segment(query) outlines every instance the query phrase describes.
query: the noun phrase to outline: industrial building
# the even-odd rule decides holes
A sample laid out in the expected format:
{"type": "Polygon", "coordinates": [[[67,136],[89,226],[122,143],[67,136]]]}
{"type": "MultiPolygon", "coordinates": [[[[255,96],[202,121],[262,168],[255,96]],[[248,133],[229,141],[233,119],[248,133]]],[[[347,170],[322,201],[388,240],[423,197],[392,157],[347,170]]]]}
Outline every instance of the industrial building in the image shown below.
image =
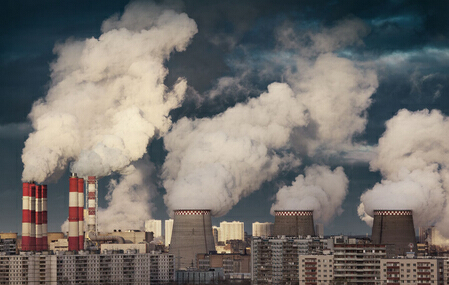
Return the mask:
{"type": "Polygon", "coordinates": [[[391,244],[395,246],[396,255],[400,255],[404,256],[408,252],[417,252],[417,249],[415,233],[412,211],[410,210],[374,210],[374,217],[371,240],[373,244],[391,244]]]}
{"type": "Polygon", "coordinates": [[[304,237],[311,236],[315,236],[315,232],[313,216],[313,211],[286,211],[275,211],[275,216],[274,231],[273,236],[289,236],[296,237],[300,236],[304,237]]]}
{"type": "Polygon", "coordinates": [[[174,213],[174,221],[171,241],[169,251],[172,254],[176,256],[176,270],[195,267],[197,254],[215,252],[215,246],[212,231],[212,227],[210,210],[176,210],[174,213]]]}

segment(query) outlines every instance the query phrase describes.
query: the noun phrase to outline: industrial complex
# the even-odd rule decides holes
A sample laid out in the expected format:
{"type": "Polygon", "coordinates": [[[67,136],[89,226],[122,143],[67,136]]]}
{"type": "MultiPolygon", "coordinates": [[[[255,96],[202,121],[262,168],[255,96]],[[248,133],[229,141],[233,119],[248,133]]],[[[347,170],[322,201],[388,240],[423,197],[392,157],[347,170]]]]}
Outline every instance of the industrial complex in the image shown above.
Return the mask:
{"type": "Polygon", "coordinates": [[[69,177],[68,233],[47,232],[47,185],[38,185],[32,182],[23,182],[22,234],[8,233],[0,234],[0,284],[153,284],[163,284],[175,282],[179,284],[217,284],[223,282],[235,282],[251,284],[301,284],[308,285],[331,284],[415,284],[426,285],[449,284],[449,259],[444,251],[436,251],[431,242],[432,231],[420,229],[420,238],[416,240],[412,210],[375,210],[371,237],[323,236],[322,225],[314,224],[313,210],[280,210],[274,212],[275,222],[254,222],[252,235],[245,234],[243,222],[221,222],[219,227],[213,227],[211,209],[183,209],[175,210],[171,219],[165,221],[155,220],[142,221],[146,230],[133,230],[99,233],[97,223],[98,197],[98,184],[95,176],[89,176],[85,180],[74,173],[69,177]],[[165,224],[165,233],[162,237],[161,224],[165,224]]]}

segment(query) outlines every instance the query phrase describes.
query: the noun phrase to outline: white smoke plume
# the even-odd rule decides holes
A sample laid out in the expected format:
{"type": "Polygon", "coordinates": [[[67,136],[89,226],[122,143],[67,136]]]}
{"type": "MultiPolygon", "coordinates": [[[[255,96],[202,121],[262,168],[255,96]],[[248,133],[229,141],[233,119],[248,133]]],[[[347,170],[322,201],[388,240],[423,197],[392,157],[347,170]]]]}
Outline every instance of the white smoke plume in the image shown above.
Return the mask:
{"type": "Polygon", "coordinates": [[[348,180],[342,167],[336,167],[333,171],[327,166],[313,165],[305,169],[305,175],[298,175],[291,186],[285,186],[280,189],[276,195],[276,199],[271,208],[271,212],[274,216],[274,211],[279,210],[313,210],[314,219],[327,223],[336,214],[342,214],[342,210],[341,205],[348,191],[348,180]]]}
{"type": "MultiPolygon", "coordinates": [[[[366,109],[371,103],[370,97],[378,86],[377,77],[373,70],[358,66],[348,59],[338,57],[329,52],[312,58],[299,57],[297,61],[297,72],[286,72],[288,84],[275,83],[268,85],[268,92],[243,104],[239,104],[214,118],[193,120],[183,119],[177,122],[172,129],[164,138],[165,147],[169,152],[163,167],[164,171],[162,176],[167,193],[163,198],[170,211],[177,209],[211,209],[213,215],[219,216],[225,214],[242,198],[257,190],[263,182],[272,180],[279,172],[281,168],[299,165],[301,159],[293,154],[292,148],[306,148],[308,153],[314,154],[320,148],[343,150],[346,145],[351,145],[352,136],[363,131],[366,123],[366,109]]],[[[338,195],[334,210],[338,212],[342,198],[338,195]]],[[[322,219],[329,219],[329,215],[322,210],[322,219]]],[[[333,36],[330,32],[325,34],[333,36]]]]}
{"type": "Polygon", "coordinates": [[[239,104],[212,119],[207,118],[194,120],[182,119],[175,124],[171,132],[164,137],[165,147],[169,152],[163,167],[164,186],[168,193],[163,197],[169,210],[182,209],[211,209],[213,215],[219,216],[225,214],[243,197],[258,189],[262,183],[273,178],[284,164],[299,164],[298,160],[288,155],[284,155],[280,153],[288,144],[290,133],[293,127],[306,125],[307,121],[304,107],[287,84],[274,83],[268,86],[268,91],[257,98],[249,100],[247,104],[239,104]]]}
{"type": "Polygon", "coordinates": [[[413,211],[415,226],[424,226],[435,225],[443,235],[449,236],[449,220],[448,216],[449,210],[447,203],[449,196],[449,119],[438,110],[425,110],[413,112],[404,109],[386,123],[386,131],[380,139],[377,149],[377,156],[370,164],[372,171],[380,170],[383,180],[361,196],[361,203],[359,210],[360,217],[369,223],[372,219],[374,209],[408,209],[413,211]]]}
{"type": "Polygon", "coordinates": [[[35,181],[39,183],[62,172],[70,161],[75,161],[71,170],[82,176],[92,175],[105,176],[125,168],[132,162],[142,157],[150,140],[154,137],[163,135],[171,125],[169,111],[179,106],[183,99],[187,84],[181,77],[170,91],[163,83],[168,71],[163,65],[173,51],[184,51],[197,30],[196,23],[185,14],[181,14],[152,3],[135,3],[128,4],[121,18],[117,14],[103,23],[101,36],[80,41],[69,40],[55,47],[54,51],[57,55],[57,59],[51,66],[51,82],[47,96],[35,103],[29,116],[34,130],[26,141],[22,157],[24,165],[23,181],[35,181]]]}
{"type": "Polygon", "coordinates": [[[108,187],[109,191],[106,197],[108,204],[106,209],[99,208],[98,215],[98,223],[99,231],[106,232],[110,232],[114,230],[144,230],[144,221],[151,218],[151,209],[154,209],[154,205],[150,201],[157,192],[156,187],[152,182],[151,177],[155,170],[154,166],[149,160],[148,155],[145,155],[143,158],[133,163],[124,170],[124,174],[117,180],[111,180],[108,187]]]}

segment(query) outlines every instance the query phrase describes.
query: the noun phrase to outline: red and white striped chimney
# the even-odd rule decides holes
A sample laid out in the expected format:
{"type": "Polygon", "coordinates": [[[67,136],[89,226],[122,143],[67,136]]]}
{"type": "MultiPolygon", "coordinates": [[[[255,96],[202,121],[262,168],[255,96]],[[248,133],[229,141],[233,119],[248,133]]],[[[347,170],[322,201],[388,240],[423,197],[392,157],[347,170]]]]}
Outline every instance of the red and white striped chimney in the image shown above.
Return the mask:
{"type": "Polygon", "coordinates": [[[35,219],[36,227],[35,225],[36,237],[36,245],[35,250],[38,251],[42,251],[42,199],[41,194],[42,194],[40,185],[36,185],[35,188],[35,219]]]}
{"type": "Polygon", "coordinates": [[[29,194],[30,200],[29,198],[30,219],[31,226],[30,229],[30,237],[29,250],[31,251],[35,251],[36,249],[36,212],[35,208],[36,192],[36,186],[34,182],[33,181],[30,185],[29,191],[30,195],[29,194]]]}
{"type": "Polygon", "coordinates": [[[78,179],[76,173],[72,173],[69,179],[69,219],[68,217],[69,222],[68,245],[68,251],[74,251],[79,250],[79,221],[78,214],[79,216],[78,193],[78,179]]]}
{"type": "Polygon", "coordinates": [[[22,250],[25,251],[29,251],[30,249],[30,242],[31,238],[30,234],[31,228],[31,220],[30,199],[30,183],[26,182],[24,182],[22,186],[23,186],[22,208],[22,250]]]}
{"type": "Polygon", "coordinates": [[[84,179],[79,177],[78,182],[78,214],[79,222],[78,226],[79,226],[78,230],[79,234],[79,250],[84,250],[84,179]]]}
{"type": "Polygon", "coordinates": [[[97,181],[95,176],[88,176],[88,184],[87,188],[88,192],[88,215],[87,219],[88,225],[88,233],[92,232],[96,233],[96,215],[97,205],[96,201],[97,181]]]}
{"type": "Polygon", "coordinates": [[[42,250],[48,250],[48,238],[47,240],[48,233],[48,229],[47,222],[48,224],[47,215],[47,185],[41,185],[41,189],[42,209],[42,238],[43,242],[42,246],[42,250]]]}

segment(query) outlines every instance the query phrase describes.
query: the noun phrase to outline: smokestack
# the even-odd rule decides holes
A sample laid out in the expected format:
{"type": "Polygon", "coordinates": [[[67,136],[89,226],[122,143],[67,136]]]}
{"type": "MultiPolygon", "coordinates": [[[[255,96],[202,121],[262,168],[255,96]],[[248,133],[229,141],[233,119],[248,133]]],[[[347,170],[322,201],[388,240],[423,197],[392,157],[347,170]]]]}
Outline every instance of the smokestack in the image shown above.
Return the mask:
{"type": "Polygon", "coordinates": [[[48,250],[48,238],[47,240],[48,233],[48,229],[47,222],[48,224],[47,215],[47,185],[41,185],[41,189],[42,209],[41,215],[42,213],[42,239],[43,241],[42,246],[42,250],[48,250]]]}
{"type": "Polygon", "coordinates": [[[31,251],[35,251],[36,249],[36,213],[35,209],[36,191],[36,186],[34,182],[30,182],[29,194],[30,192],[29,206],[31,219],[30,236],[29,250],[31,251]]]}
{"type": "Polygon", "coordinates": [[[88,225],[88,232],[91,233],[97,233],[97,219],[96,215],[97,209],[97,180],[95,176],[88,176],[87,186],[88,196],[88,200],[87,204],[88,210],[88,215],[87,219],[88,225]]]}
{"type": "Polygon", "coordinates": [[[79,222],[78,226],[79,238],[79,250],[84,250],[84,179],[79,177],[78,182],[78,216],[79,222]]]}
{"type": "Polygon", "coordinates": [[[410,210],[374,210],[374,217],[371,239],[373,244],[394,244],[396,253],[398,255],[406,255],[406,252],[412,251],[417,252],[417,248],[415,234],[412,211],[410,210]]]}
{"type": "Polygon", "coordinates": [[[174,216],[173,227],[169,253],[174,254],[176,259],[175,268],[178,269],[196,266],[196,255],[200,253],[208,253],[215,250],[214,238],[212,233],[211,212],[210,210],[174,210],[174,216]]]}
{"type": "Polygon", "coordinates": [[[22,250],[24,251],[28,251],[32,249],[30,249],[31,237],[31,220],[30,197],[30,183],[24,182],[22,186],[23,186],[22,210],[22,250]]]}
{"type": "Polygon", "coordinates": [[[303,211],[275,211],[274,236],[278,236],[282,235],[289,236],[315,236],[314,224],[313,217],[313,211],[309,210],[303,211]]]}
{"type": "Polygon", "coordinates": [[[40,185],[36,185],[35,188],[35,221],[36,227],[35,225],[36,239],[35,251],[42,251],[42,241],[43,243],[42,236],[42,199],[41,194],[42,194],[40,185]]]}
{"type": "Polygon", "coordinates": [[[78,214],[79,216],[78,193],[78,179],[76,173],[72,173],[69,179],[69,222],[68,245],[68,250],[70,251],[79,250],[79,221],[78,214]]]}

